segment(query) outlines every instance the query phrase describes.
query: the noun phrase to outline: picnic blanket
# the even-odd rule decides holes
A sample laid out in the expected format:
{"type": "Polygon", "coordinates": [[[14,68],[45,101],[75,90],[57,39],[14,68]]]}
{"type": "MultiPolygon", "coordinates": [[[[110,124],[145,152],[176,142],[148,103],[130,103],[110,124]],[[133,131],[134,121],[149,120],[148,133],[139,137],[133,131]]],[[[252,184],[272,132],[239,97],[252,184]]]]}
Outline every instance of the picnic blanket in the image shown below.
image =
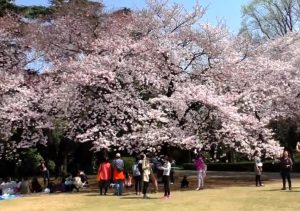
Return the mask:
{"type": "Polygon", "coordinates": [[[11,199],[18,197],[17,195],[13,194],[2,194],[4,195],[0,195],[0,200],[11,199]]]}

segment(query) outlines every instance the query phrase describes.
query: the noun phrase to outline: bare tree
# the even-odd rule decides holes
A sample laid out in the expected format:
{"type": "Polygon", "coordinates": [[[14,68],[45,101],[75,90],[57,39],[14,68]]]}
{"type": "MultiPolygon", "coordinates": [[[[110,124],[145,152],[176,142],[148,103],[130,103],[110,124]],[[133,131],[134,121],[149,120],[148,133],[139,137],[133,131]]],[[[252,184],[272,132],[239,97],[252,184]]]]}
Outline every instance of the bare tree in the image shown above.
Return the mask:
{"type": "Polygon", "coordinates": [[[253,0],[247,4],[242,7],[242,12],[244,18],[242,24],[241,33],[246,31],[256,35],[256,36],[271,39],[279,36],[283,36],[290,32],[299,30],[299,21],[300,15],[299,10],[300,4],[300,0],[253,0]]]}

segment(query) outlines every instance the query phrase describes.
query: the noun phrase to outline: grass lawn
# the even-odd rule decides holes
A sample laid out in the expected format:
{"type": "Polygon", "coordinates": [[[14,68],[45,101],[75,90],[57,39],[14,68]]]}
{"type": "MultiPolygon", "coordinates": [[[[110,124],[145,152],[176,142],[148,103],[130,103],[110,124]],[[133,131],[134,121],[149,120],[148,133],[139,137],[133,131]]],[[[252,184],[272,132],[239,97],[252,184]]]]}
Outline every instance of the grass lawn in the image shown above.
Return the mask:
{"type": "Polygon", "coordinates": [[[281,180],[269,181],[265,187],[255,187],[250,183],[247,185],[240,185],[233,182],[225,186],[210,187],[202,191],[195,191],[191,190],[185,191],[175,191],[171,193],[173,196],[170,200],[161,199],[162,193],[150,194],[151,199],[143,199],[135,195],[127,193],[125,196],[119,197],[110,195],[106,196],[99,196],[96,192],[86,193],[57,194],[47,195],[31,195],[20,198],[0,201],[0,210],[5,211],[80,211],[119,210],[137,210],[141,211],[152,210],[171,210],[173,211],[178,210],[182,211],[187,210],[231,211],[266,210],[278,210],[282,211],[287,210],[299,210],[300,204],[300,180],[293,179],[293,191],[281,191],[281,180]]]}

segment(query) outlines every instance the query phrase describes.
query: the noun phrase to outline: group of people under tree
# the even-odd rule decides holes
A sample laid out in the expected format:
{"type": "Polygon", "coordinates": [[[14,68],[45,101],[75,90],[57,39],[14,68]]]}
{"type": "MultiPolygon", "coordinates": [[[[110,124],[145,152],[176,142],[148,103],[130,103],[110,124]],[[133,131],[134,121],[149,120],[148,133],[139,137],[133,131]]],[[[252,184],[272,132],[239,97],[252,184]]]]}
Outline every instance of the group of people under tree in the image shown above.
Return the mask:
{"type": "MultiPolygon", "coordinates": [[[[123,193],[124,182],[126,178],[131,177],[130,174],[126,173],[124,169],[124,162],[119,152],[116,155],[116,159],[110,165],[108,157],[105,157],[103,162],[100,163],[98,170],[97,178],[99,182],[100,192],[102,196],[104,188],[104,195],[106,195],[111,180],[114,180],[115,195],[122,195],[123,193]]],[[[144,154],[140,155],[142,156],[136,158],[136,163],[132,167],[132,173],[135,183],[135,190],[137,195],[141,195],[141,191],[144,198],[149,198],[148,194],[148,189],[150,181],[152,180],[156,190],[158,186],[157,181],[153,173],[153,168],[150,164],[149,158],[144,154]]],[[[163,178],[165,193],[164,197],[170,197],[170,177],[171,165],[169,157],[164,157],[164,165],[159,167],[163,171],[163,178]]]]}
{"type": "Polygon", "coordinates": [[[15,180],[10,177],[8,177],[2,181],[0,181],[0,195],[11,194],[9,195],[16,194],[22,194],[37,193],[41,192],[47,188],[51,187],[50,178],[50,174],[45,162],[45,161],[41,160],[39,167],[39,170],[43,179],[43,187],[40,183],[37,176],[32,177],[32,179],[30,179],[26,176],[19,175],[19,179],[15,179],[15,180]]]}
{"type": "Polygon", "coordinates": [[[0,178],[0,195],[6,195],[21,194],[38,193],[43,191],[42,186],[39,182],[37,177],[33,177],[30,181],[27,177],[23,177],[20,179],[15,180],[9,177],[8,177],[2,181],[0,178]]]}
{"type": "MultiPolygon", "coordinates": [[[[164,190],[163,198],[169,199],[171,190],[170,187],[171,182],[172,168],[172,159],[166,155],[159,161],[154,157],[144,154],[137,156],[135,162],[132,166],[130,172],[126,172],[124,166],[124,161],[121,157],[121,153],[117,153],[115,158],[111,164],[107,155],[100,164],[98,169],[97,178],[99,182],[99,187],[100,195],[107,195],[108,189],[113,180],[114,194],[117,195],[122,196],[124,186],[132,186],[131,178],[133,178],[135,191],[136,195],[142,195],[146,199],[150,198],[148,192],[149,184],[152,183],[157,193],[158,189],[158,183],[157,181],[158,171],[162,172],[162,179],[164,190]]],[[[26,177],[24,177],[16,181],[8,178],[0,182],[0,188],[1,194],[10,194],[18,192],[24,194],[43,191],[43,188],[51,188],[50,175],[49,170],[46,165],[45,161],[41,161],[39,168],[44,183],[44,187],[40,184],[37,177],[33,177],[31,181],[26,177]]],[[[293,158],[289,150],[285,148],[280,158],[278,159],[280,163],[280,173],[282,180],[282,191],[287,189],[286,181],[287,181],[289,190],[292,190],[291,173],[293,166],[293,158]]],[[[78,191],[80,187],[87,183],[87,178],[85,174],[80,171],[76,171],[73,175],[69,174],[62,178],[62,191],[71,191],[75,189],[78,191]]],[[[205,158],[200,152],[193,161],[197,174],[197,186],[196,190],[202,190],[204,187],[204,180],[206,176],[207,168],[205,162],[205,158]]],[[[255,150],[254,158],[255,186],[265,186],[262,182],[261,177],[263,170],[263,164],[261,158],[261,153],[255,150]]],[[[187,176],[184,176],[181,182],[181,188],[189,188],[189,181],[187,180],[187,176]]],[[[297,142],[295,151],[300,152],[300,142],[297,142]]]]}
{"type": "MultiPolygon", "coordinates": [[[[152,181],[156,191],[158,190],[157,180],[154,175],[155,169],[149,159],[144,153],[139,157],[137,157],[136,161],[132,168],[132,174],[135,182],[134,186],[136,195],[141,195],[142,192],[144,198],[149,198],[149,196],[147,195],[149,183],[152,181]]],[[[102,181],[102,178],[99,178],[100,184],[100,194],[102,194],[102,188],[105,187],[105,194],[107,193],[107,189],[109,185],[110,177],[115,181],[115,195],[122,195],[123,182],[125,179],[125,174],[123,170],[124,166],[124,163],[120,156],[118,152],[116,158],[113,163],[111,168],[107,157],[104,162],[100,164],[98,174],[99,175],[103,174],[103,167],[106,165],[107,172],[113,172],[113,177],[108,173],[109,176],[105,177],[107,180],[102,181]],[[120,177],[119,175],[123,175],[120,177]]],[[[280,158],[278,159],[280,168],[280,173],[282,180],[282,191],[287,189],[286,183],[288,183],[288,189],[292,190],[291,176],[291,172],[293,168],[293,160],[292,153],[286,148],[285,148],[280,158]]],[[[197,172],[197,186],[196,190],[202,190],[204,187],[204,180],[206,176],[207,170],[207,166],[205,163],[205,157],[199,152],[194,160],[194,166],[197,172]]],[[[163,160],[162,158],[163,164],[157,168],[163,171],[163,175],[162,179],[164,186],[164,198],[170,198],[170,182],[171,160],[167,155],[163,160]]],[[[254,156],[255,185],[259,187],[264,185],[262,182],[261,177],[263,170],[263,164],[261,158],[261,154],[259,151],[255,151],[254,156]]],[[[187,176],[184,176],[181,182],[181,188],[187,188],[189,185],[189,181],[187,181],[187,176]]],[[[300,142],[297,142],[296,147],[296,151],[300,153],[300,142]]]]}
{"type": "Polygon", "coordinates": [[[18,180],[14,181],[10,177],[0,182],[0,194],[14,194],[18,193],[22,194],[35,193],[41,192],[50,193],[58,191],[63,192],[71,192],[75,188],[78,192],[80,188],[86,187],[88,184],[87,176],[83,171],[79,170],[74,171],[72,174],[67,174],[63,176],[59,185],[55,184],[56,183],[50,181],[50,172],[45,161],[40,161],[39,170],[40,174],[43,184],[40,183],[38,177],[34,176],[30,181],[28,177],[22,176],[18,180]]]}
{"type": "MultiPolygon", "coordinates": [[[[162,180],[164,188],[164,193],[163,198],[168,199],[171,197],[170,192],[171,192],[170,185],[174,180],[171,175],[175,176],[172,172],[172,160],[170,157],[166,156],[161,159],[161,163],[156,160],[155,158],[151,158],[145,154],[140,154],[142,155],[136,157],[136,160],[132,167],[132,175],[134,180],[134,184],[135,190],[136,195],[143,195],[143,198],[147,199],[151,197],[149,197],[148,192],[149,184],[152,182],[157,193],[158,189],[158,184],[156,175],[158,171],[162,171],[162,180]]],[[[122,195],[125,181],[125,186],[128,185],[126,182],[131,175],[124,170],[124,162],[121,157],[120,153],[117,153],[114,161],[113,159],[112,165],[109,161],[108,157],[103,158],[105,159],[101,162],[98,169],[97,178],[99,185],[100,195],[106,195],[111,181],[115,181],[113,185],[115,190],[115,195],[122,195]]],[[[202,190],[204,187],[204,178],[206,174],[206,166],[204,161],[204,157],[199,153],[194,161],[194,164],[197,171],[198,186],[196,190],[202,190]]],[[[187,176],[184,176],[181,182],[181,188],[186,188],[189,186],[189,182],[187,180],[187,176]]]]}
{"type": "MultiPolygon", "coordinates": [[[[87,178],[87,177],[83,171],[79,170],[75,170],[72,174],[70,173],[65,174],[67,175],[62,176],[61,185],[60,183],[59,191],[66,192],[71,192],[75,189],[78,192],[80,188],[86,187],[88,183],[87,178]]],[[[40,166],[40,171],[43,179],[44,187],[47,191],[51,192],[55,191],[54,190],[53,184],[50,181],[50,173],[45,162],[46,161],[41,161],[40,166]]]]}

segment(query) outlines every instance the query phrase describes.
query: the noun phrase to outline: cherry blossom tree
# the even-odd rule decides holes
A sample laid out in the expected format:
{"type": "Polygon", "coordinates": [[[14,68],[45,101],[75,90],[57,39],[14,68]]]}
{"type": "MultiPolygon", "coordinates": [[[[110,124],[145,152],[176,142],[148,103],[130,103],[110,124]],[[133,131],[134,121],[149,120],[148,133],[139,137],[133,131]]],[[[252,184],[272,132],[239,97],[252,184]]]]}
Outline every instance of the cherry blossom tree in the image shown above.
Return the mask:
{"type": "Polygon", "coordinates": [[[247,37],[230,35],[224,26],[215,27],[199,22],[206,9],[197,4],[192,11],[187,11],[180,5],[171,5],[148,0],[148,7],[140,11],[122,11],[105,14],[100,4],[92,5],[86,4],[75,14],[76,4],[70,3],[63,4],[65,14],[59,9],[51,17],[29,22],[24,26],[24,36],[21,43],[26,43],[28,47],[37,51],[50,63],[49,69],[39,74],[29,74],[23,71],[12,72],[3,70],[0,88],[1,103],[0,120],[5,126],[1,129],[1,140],[5,140],[9,149],[17,147],[29,147],[38,143],[47,144],[47,131],[52,130],[56,121],[64,121],[63,133],[68,139],[81,142],[92,142],[94,151],[105,149],[125,150],[131,153],[145,151],[158,152],[165,146],[173,146],[191,150],[209,150],[217,147],[230,148],[250,156],[256,150],[260,150],[268,157],[275,157],[282,148],[274,138],[272,130],[268,126],[270,121],[280,117],[294,116],[299,114],[299,94],[298,47],[298,35],[293,33],[260,45],[254,44],[247,37]],[[21,141],[14,143],[14,130],[21,130],[21,141]]]}
{"type": "Polygon", "coordinates": [[[103,148],[117,147],[121,150],[125,149],[130,152],[147,150],[158,151],[165,144],[191,149],[209,148],[213,145],[220,144],[234,148],[240,152],[250,154],[257,148],[265,149],[268,157],[272,155],[280,148],[277,142],[273,140],[271,131],[266,128],[267,121],[261,121],[255,118],[255,112],[240,112],[241,107],[238,103],[242,95],[239,91],[236,75],[230,75],[229,68],[240,70],[241,63],[245,62],[242,58],[245,49],[236,49],[237,40],[229,35],[225,29],[219,27],[215,28],[208,25],[200,25],[199,29],[194,28],[205,11],[200,6],[196,6],[193,12],[189,13],[184,11],[181,6],[177,5],[170,7],[150,1],[149,10],[131,13],[122,17],[122,24],[118,21],[107,21],[109,28],[92,44],[90,53],[58,67],[57,71],[62,71],[62,78],[70,82],[77,93],[68,111],[69,127],[69,136],[80,141],[93,141],[96,150],[103,148]],[[232,91],[228,92],[225,80],[232,80],[232,91]]]}
{"type": "Polygon", "coordinates": [[[41,84],[40,77],[36,73],[25,70],[27,62],[26,53],[27,47],[24,42],[21,29],[24,24],[18,15],[12,14],[8,14],[0,19],[0,44],[1,48],[0,53],[0,122],[1,126],[0,131],[0,157],[11,158],[18,154],[18,151],[23,148],[27,148],[34,145],[38,142],[46,144],[46,140],[43,132],[43,128],[49,128],[49,124],[45,123],[51,118],[41,110],[42,99],[44,90],[40,88],[46,85],[45,80],[41,84]]]}

